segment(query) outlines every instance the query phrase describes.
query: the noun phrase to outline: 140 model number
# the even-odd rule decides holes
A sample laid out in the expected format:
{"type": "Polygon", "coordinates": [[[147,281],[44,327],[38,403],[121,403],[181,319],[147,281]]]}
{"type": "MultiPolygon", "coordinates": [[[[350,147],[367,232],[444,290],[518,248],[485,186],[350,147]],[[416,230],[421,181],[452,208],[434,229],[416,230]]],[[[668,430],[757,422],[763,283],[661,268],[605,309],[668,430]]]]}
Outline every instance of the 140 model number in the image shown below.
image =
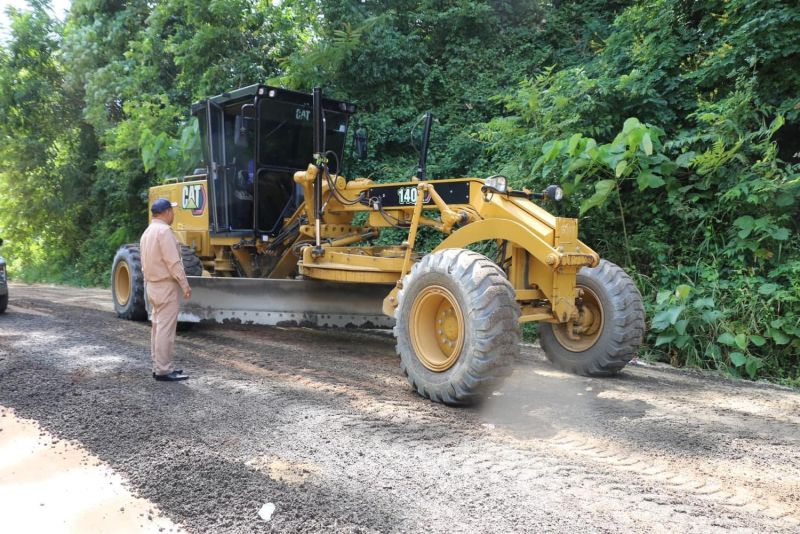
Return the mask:
{"type": "MultiPolygon", "coordinates": [[[[418,190],[416,186],[398,187],[398,203],[401,205],[415,205],[417,200],[418,194],[418,190]]],[[[427,197],[423,199],[423,203],[427,203],[431,200],[427,197]]]]}

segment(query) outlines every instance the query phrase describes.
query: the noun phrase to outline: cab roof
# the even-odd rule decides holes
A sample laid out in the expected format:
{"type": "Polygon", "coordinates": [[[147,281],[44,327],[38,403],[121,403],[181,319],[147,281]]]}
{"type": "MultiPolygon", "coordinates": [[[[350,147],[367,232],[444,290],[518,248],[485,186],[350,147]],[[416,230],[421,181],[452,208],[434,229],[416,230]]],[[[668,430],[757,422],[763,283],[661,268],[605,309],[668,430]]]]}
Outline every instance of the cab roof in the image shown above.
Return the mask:
{"type": "MultiPolygon", "coordinates": [[[[299,92],[261,84],[253,84],[216,95],[192,104],[191,109],[192,114],[206,107],[206,103],[210,101],[223,107],[232,104],[245,103],[254,99],[257,95],[300,104],[311,104],[312,94],[299,92]]],[[[357,112],[355,104],[323,97],[323,108],[331,109],[350,114],[357,112]]]]}

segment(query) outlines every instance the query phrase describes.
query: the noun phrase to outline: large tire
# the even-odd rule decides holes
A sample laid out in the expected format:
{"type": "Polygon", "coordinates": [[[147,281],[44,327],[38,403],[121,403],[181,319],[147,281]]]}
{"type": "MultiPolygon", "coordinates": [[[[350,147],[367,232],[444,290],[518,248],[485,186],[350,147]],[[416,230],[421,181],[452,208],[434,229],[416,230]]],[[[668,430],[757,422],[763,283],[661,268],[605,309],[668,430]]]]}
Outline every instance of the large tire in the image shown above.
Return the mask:
{"type": "Polygon", "coordinates": [[[6,311],[8,303],[8,294],[0,296],[0,314],[2,314],[6,311]]]}
{"type": "MultiPolygon", "coordinates": [[[[202,276],[203,272],[203,266],[201,261],[195,252],[193,248],[185,245],[181,245],[181,253],[184,270],[187,276],[202,276]]],[[[179,321],[176,325],[176,332],[188,332],[194,329],[196,323],[179,321]]]]}
{"type": "Polygon", "coordinates": [[[584,290],[583,301],[584,310],[588,310],[588,315],[583,315],[582,332],[573,333],[580,339],[575,340],[568,338],[565,324],[539,323],[540,342],[547,358],[558,368],[573,373],[588,376],[610,376],[620,372],[635,355],[643,340],[645,325],[645,314],[642,298],[633,281],[621,267],[602,259],[597,267],[579,269],[575,285],[584,290]]]}
{"type": "Polygon", "coordinates": [[[202,262],[195,253],[194,249],[185,245],[181,245],[181,249],[182,261],[186,275],[189,276],[202,276],[203,270],[202,262]]]}
{"type": "Polygon", "coordinates": [[[421,395],[434,401],[452,405],[473,404],[483,399],[511,373],[514,360],[519,353],[520,330],[518,321],[520,313],[513,288],[500,268],[485,256],[464,249],[446,249],[426,256],[414,265],[410,273],[404,277],[401,291],[398,295],[397,322],[394,330],[401,367],[413,389],[421,395]]]}
{"type": "Polygon", "coordinates": [[[145,306],[144,285],[140,252],[138,244],[127,244],[119,248],[113,260],[111,281],[112,295],[115,310],[119,318],[137,321],[145,321],[149,317],[145,306]]]}

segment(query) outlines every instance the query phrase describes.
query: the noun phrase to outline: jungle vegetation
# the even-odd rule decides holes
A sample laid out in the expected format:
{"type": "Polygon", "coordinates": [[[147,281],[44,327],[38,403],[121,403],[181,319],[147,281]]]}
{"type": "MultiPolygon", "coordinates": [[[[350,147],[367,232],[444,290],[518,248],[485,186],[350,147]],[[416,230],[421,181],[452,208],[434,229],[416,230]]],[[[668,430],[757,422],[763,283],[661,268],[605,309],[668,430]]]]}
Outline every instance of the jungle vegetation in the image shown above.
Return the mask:
{"type": "Polygon", "coordinates": [[[0,233],[7,243],[3,250],[16,279],[108,286],[111,259],[117,246],[137,240],[147,221],[144,191],[164,178],[192,171],[200,162],[196,125],[187,119],[190,103],[258,80],[306,91],[315,86],[360,105],[359,126],[369,132],[370,158],[345,165],[348,175],[397,180],[412,177],[417,155],[408,139],[423,112],[430,110],[436,115],[429,167],[431,177],[507,175],[514,186],[564,185],[569,197],[551,210],[580,218],[582,238],[603,255],[632,272],[648,304],[647,356],[677,365],[716,369],[726,374],[800,385],[800,44],[800,7],[795,0],[216,0],[74,0],[64,22],[54,17],[47,0],[29,0],[29,9],[9,10],[11,31],[0,47],[0,233]]]}

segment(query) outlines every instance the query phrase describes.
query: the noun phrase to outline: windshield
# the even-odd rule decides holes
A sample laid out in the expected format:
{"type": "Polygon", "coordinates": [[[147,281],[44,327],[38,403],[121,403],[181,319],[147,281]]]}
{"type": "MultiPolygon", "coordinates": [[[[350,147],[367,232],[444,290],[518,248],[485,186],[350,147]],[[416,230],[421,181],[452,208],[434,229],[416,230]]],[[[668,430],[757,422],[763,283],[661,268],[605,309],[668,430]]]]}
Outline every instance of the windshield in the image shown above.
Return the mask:
{"type": "MultiPolygon", "coordinates": [[[[261,99],[259,103],[259,146],[258,157],[260,165],[299,169],[305,169],[313,158],[313,125],[311,105],[283,102],[272,99],[261,99]]],[[[344,146],[348,116],[344,113],[326,109],[324,113],[326,122],[326,149],[335,152],[341,159],[344,146]]],[[[331,172],[339,172],[334,168],[336,162],[331,162],[331,172]]]]}

